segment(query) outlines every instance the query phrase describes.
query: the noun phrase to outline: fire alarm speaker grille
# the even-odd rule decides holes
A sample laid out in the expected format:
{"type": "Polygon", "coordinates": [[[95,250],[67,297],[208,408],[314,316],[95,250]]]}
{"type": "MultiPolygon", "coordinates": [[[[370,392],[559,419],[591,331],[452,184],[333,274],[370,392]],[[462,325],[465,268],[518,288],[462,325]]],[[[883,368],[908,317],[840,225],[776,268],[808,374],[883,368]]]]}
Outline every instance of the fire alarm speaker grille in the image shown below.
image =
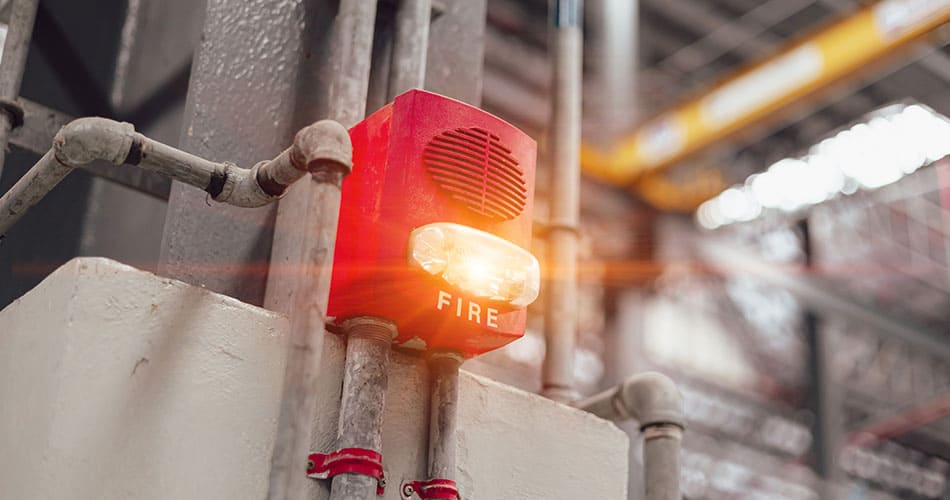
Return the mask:
{"type": "Polygon", "coordinates": [[[428,143],[423,153],[423,161],[427,171],[438,185],[453,198],[463,203],[470,209],[486,217],[505,220],[515,218],[524,210],[527,200],[527,189],[523,170],[509,148],[502,144],[498,136],[480,128],[459,128],[440,133],[428,143]]]}

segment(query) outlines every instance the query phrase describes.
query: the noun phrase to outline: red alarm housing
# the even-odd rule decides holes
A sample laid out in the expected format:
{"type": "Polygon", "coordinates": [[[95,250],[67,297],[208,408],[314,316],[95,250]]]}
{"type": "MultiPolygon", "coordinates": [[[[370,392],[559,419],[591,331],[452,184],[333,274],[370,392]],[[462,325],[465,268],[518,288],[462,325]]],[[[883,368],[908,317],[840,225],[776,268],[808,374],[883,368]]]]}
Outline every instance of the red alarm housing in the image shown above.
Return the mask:
{"type": "Polygon", "coordinates": [[[498,348],[524,335],[527,305],[537,296],[538,278],[537,260],[527,251],[530,244],[537,144],[527,135],[503,120],[467,104],[423,90],[410,90],[350,129],[354,169],[344,182],[328,312],[337,323],[355,316],[376,316],[392,320],[398,327],[397,345],[423,350],[446,349],[472,356],[498,348]]]}

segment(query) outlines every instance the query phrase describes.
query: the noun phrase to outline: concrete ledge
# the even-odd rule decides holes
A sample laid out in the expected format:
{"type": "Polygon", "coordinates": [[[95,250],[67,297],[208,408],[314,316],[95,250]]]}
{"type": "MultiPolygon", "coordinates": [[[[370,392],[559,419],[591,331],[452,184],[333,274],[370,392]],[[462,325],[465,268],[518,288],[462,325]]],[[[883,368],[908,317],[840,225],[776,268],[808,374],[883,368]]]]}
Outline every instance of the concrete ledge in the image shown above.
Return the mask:
{"type": "MultiPolygon", "coordinates": [[[[0,466],[3,499],[173,499],[180,500],[234,499],[261,500],[265,495],[284,368],[287,321],[276,313],[104,259],[84,258],[68,262],[29,293],[0,312],[0,466]]],[[[460,439],[461,489],[465,499],[626,499],[627,437],[611,424],[584,413],[464,372],[461,387],[460,439]]],[[[394,353],[387,400],[384,459],[389,485],[384,499],[397,499],[400,482],[425,478],[427,373],[418,358],[394,353]]],[[[342,339],[327,336],[313,450],[332,450],[335,435],[343,357],[342,339]]],[[[313,481],[314,498],[326,498],[326,485],[313,481]]]]}

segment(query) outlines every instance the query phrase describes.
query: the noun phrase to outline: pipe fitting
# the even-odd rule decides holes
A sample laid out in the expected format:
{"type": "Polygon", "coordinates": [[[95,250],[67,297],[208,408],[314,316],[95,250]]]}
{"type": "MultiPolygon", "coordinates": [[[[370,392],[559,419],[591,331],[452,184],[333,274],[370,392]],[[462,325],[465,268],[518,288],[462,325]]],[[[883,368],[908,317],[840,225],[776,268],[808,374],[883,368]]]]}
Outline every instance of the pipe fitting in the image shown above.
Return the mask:
{"type": "Polygon", "coordinates": [[[639,422],[642,430],[652,426],[672,425],[681,429],[685,427],[682,397],[675,384],[668,376],[654,372],[647,372],[632,376],[617,386],[587,399],[577,402],[575,406],[606,419],[617,421],[633,418],[639,422]]]}
{"type": "Polygon", "coordinates": [[[280,195],[272,195],[265,192],[258,181],[258,172],[265,163],[259,163],[250,169],[244,169],[230,163],[225,162],[215,175],[223,177],[223,185],[219,194],[211,196],[215,201],[222,202],[241,207],[250,208],[264,206],[278,199],[280,195]]]}
{"type": "Polygon", "coordinates": [[[312,173],[329,169],[341,169],[344,175],[349,174],[352,169],[352,147],[349,133],[343,125],[333,120],[321,120],[302,129],[295,135],[293,145],[290,151],[290,159],[293,166],[299,170],[312,173]]]}
{"type": "Polygon", "coordinates": [[[667,424],[685,428],[682,397],[675,384],[668,376],[655,372],[646,372],[629,378],[619,386],[614,398],[614,403],[623,409],[640,423],[641,429],[651,426],[667,424]]]}
{"type": "Polygon", "coordinates": [[[143,137],[136,133],[133,124],[98,117],[87,117],[74,120],[61,128],[53,140],[53,148],[56,159],[65,165],[76,166],[86,164],[96,160],[105,160],[117,165],[123,164],[128,159],[133,148],[133,143],[141,145],[143,137]]]}
{"type": "Polygon", "coordinates": [[[398,330],[395,323],[386,319],[374,316],[359,316],[346,319],[340,323],[340,329],[349,337],[356,337],[369,339],[388,344],[398,336],[398,330]]]}

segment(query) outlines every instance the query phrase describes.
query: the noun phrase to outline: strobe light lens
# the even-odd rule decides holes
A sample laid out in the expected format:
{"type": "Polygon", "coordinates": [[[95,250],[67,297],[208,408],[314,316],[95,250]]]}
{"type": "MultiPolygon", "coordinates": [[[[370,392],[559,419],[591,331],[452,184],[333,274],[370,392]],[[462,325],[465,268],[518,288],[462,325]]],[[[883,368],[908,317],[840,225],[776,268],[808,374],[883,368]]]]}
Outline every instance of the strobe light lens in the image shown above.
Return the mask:
{"type": "Polygon", "coordinates": [[[539,294],[540,273],[538,261],[531,253],[508,241],[485,232],[454,223],[433,223],[414,229],[409,237],[408,259],[410,263],[435,276],[439,276],[449,285],[472,296],[505,302],[516,307],[525,307],[534,301],[539,294]]]}

